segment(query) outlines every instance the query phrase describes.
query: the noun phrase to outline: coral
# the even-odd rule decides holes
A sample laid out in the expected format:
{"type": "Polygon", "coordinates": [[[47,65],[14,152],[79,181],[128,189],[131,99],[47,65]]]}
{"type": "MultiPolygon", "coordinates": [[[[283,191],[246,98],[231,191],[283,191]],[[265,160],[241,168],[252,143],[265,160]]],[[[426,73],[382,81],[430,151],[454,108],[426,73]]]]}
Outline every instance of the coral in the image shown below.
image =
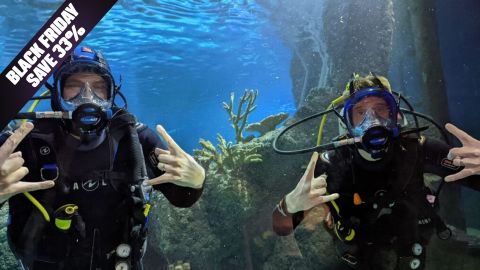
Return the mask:
{"type": "Polygon", "coordinates": [[[245,142],[245,138],[243,137],[242,133],[245,128],[247,121],[249,115],[255,110],[256,106],[254,104],[258,95],[258,90],[246,90],[242,97],[240,98],[238,106],[235,113],[234,103],[235,95],[232,91],[230,98],[230,103],[223,102],[223,107],[229,115],[230,122],[235,131],[235,139],[236,143],[241,143],[245,142]]]}
{"type": "Polygon", "coordinates": [[[173,264],[168,265],[168,270],[190,270],[191,268],[191,267],[190,263],[186,262],[184,262],[180,260],[173,264]]]}
{"type": "Polygon", "coordinates": [[[221,163],[221,159],[214,145],[208,140],[200,139],[199,142],[202,147],[202,149],[195,149],[194,152],[195,157],[202,163],[205,164],[211,163],[209,162],[214,161],[218,164],[218,163],[221,163]]]}
{"type": "Polygon", "coordinates": [[[245,128],[246,131],[253,132],[257,132],[262,136],[266,134],[268,132],[275,130],[276,126],[278,125],[288,118],[288,113],[287,113],[282,112],[275,115],[272,115],[267,117],[259,122],[250,124],[245,128]]]}
{"type": "MultiPolygon", "coordinates": [[[[268,192],[258,185],[264,180],[258,178],[258,173],[252,178],[250,174],[264,168],[264,157],[260,152],[265,153],[265,149],[271,149],[271,139],[267,144],[264,140],[271,135],[262,136],[254,140],[254,134],[243,138],[243,133],[248,125],[248,117],[255,108],[254,102],[258,94],[257,91],[247,90],[244,95],[235,102],[235,95],[231,94],[229,102],[223,102],[223,107],[228,114],[232,126],[235,132],[235,141],[231,142],[227,141],[221,134],[217,134],[216,142],[203,139],[199,141],[201,149],[194,149],[194,156],[205,168],[209,185],[205,186],[205,192],[199,204],[205,208],[210,229],[220,242],[220,248],[216,247],[214,259],[208,261],[215,265],[221,265],[223,269],[251,269],[256,255],[251,249],[251,242],[254,238],[255,233],[251,226],[253,217],[258,211],[258,206],[265,203],[264,198],[268,192]]],[[[258,123],[258,132],[262,135],[275,127],[284,120],[286,116],[280,115],[270,116],[258,123]]],[[[264,249],[269,251],[269,246],[272,239],[267,233],[256,242],[261,245],[265,242],[264,249]]],[[[215,269],[212,267],[204,267],[203,269],[215,269]]],[[[269,202],[268,210],[273,203],[269,202]]],[[[275,183],[276,188],[281,184],[275,183]]],[[[267,169],[261,172],[266,173],[267,169]]],[[[267,252],[266,257],[271,253],[267,252]]]]}
{"type": "Polygon", "coordinates": [[[8,244],[7,237],[7,231],[8,209],[8,202],[0,210],[0,255],[2,259],[2,263],[0,265],[0,270],[21,269],[18,262],[15,257],[12,253],[8,244]]]}
{"type": "MultiPolygon", "coordinates": [[[[252,144],[247,147],[242,147],[243,144],[250,141],[255,137],[251,135],[244,138],[242,134],[246,127],[249,115],[254,111],[256,107],[255,102],[258,95],[258,90],[246,90],[242,97],[240,97],[237,108],[234,107],[235,99],[235,94],[231,93],[229,103],[223,101],[223,107],[228,114],[231,125],[235,132],[235,144],[228,142],[221,134],[217,134],[218,150],[209,140],[200,139],[199,142],[202,148],[193,150],[195,157],[201,162],[209,167],[214,162],[212,169],[215,173],[231,173],[238,174],[242,165],[249,163],[262,162],[262,157],[257,152],[259,146],[252,144]]],[[[280,123],[285,116],[278,115],[268,117],[255,125],[248,125],[254,131],[256,126],[261,135],[268,130],[273,128],[280,123]]]]}
{"type": "Polygon", "coordinates": [[[216,165],[215,169],[215,173],[232,173],[230,172],[238,173],[242,164],[262,162],[262,156],[256,152],[260,146],[256,145],[249,147],[242,147],[238,144],[232,144],[231,142],[227,142],[221,134],[217,134],[217,138],[219,151],[217,149],[210,141],[202,139],[199,142],[203,148],[194,150],[194,154],[197,159],[204,164],[209,164],[213,161],[216,165]]]}

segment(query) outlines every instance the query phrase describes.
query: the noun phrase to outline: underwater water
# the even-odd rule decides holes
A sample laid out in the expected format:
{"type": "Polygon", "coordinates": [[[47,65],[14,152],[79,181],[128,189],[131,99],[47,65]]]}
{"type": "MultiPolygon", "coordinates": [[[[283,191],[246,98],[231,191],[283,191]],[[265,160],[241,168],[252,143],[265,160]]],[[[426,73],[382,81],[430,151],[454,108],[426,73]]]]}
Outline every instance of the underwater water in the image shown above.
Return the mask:
{"type": "MultiPolygon", "coordinates": [[[[198,146],[198,137],[214,139],[218,132],[226,134],[230,140],[233,132],[229,127],[228,116],[222,109],[221,103],[229,98],[230,92],[241,94],[246,89],[258,89],[261,93],[257,101],[258,109],[251,119],[255,122],[279,111],[294,112],[295,107],[292,103],[291,85],[288,66],[292,54],[279,38],[277,29],[268,23],[267,11],[252,1],[128,1],[118,2],[82,43],[102,51],[110,62],[115,78],[123,77],[122,90],[128,100],[130,110],[138,115],[141,121],[151,126],[161,123],[180,144],[190,152],[198,146]]],[[[1,23],[3,29],[0,47],[2,51],[0,65],[4,67],[31,37],[28,33],[36,31],[59,5],[60,1],[3,1],[1,23]],[[21,29],[18,24],[24,25],[21,29]]]]}
{"type": "MultiPolygon", "coordinates": [[[[160,123],[182,148],[200,161],[207,173],[205,190],[199,202],[189,209],[174,208],[160,193],[155,195],[148,249],[144,259],[146,269],[188,269],[187,264],[193,269],[350,269],[337,262],[338,252],[319,220],[310,221],[288,237],[277,237],[272,229],[271,212],[281,198],[295,187],[308,163],[309,155],[281,156],[272,151],[271,142],[281,126],[325,109],[342,92],[353,71],[365,74],[371,71],[389,77],[392,87],[407,97],[418,111],[431,115],[441,123],[452,122],[476,137],[480,137],[477,108],[480,97],[480,4],[475,1],[433,0],[419,4],[415,1],[371,0],[364,1],[306,0],[291,1],[287,0],[119,0],[82,43],[101,50],[109,62],[118,84],[121,75],[122,90],[128,101],[128,109],[151,128],[160,123]],[[267,133],[243,130],[243,137],[254,136],[252,141],[236,142],[235,131],[222,102],[228,103],[233,92],[235,107],[247,89],[254,91],[256,109],[248,117],[247,125],[276,114],[275,123],[267,133]],[[210,158],[199,143],[199,139],[209,140],[225,163],[210,158]],[[231,160],[220,150],[222,146],[241,158],[231,160]],[[226,139],[224,146],[217,138],[217,133],[226,139]]],[[[479,193],[465,188],[448,190],[442,214],[449,225],[455,226],[455,240],[444,242],[434,239],[428,250],[427,269],[475,269],[480,263],[480,232],[479,193]]],[[[3,70],[63,1],[57,0],[5,0],[0,2],[0,66],[3,70]]],[[[9,252],[6,236],[6,207],[2,208],[0,233],[0,255],[6,262],[0,269],[20,269],[9,252]]],[[[293,148],[313,146],[317,137],[318,120],[292,136],[293,148]]],[[[326,140],[338,135],[338,120],[334,117],[327,121],[326,140]]],[[[42,101],[36,111],[49,110],[49,101],[42,101]]]]}

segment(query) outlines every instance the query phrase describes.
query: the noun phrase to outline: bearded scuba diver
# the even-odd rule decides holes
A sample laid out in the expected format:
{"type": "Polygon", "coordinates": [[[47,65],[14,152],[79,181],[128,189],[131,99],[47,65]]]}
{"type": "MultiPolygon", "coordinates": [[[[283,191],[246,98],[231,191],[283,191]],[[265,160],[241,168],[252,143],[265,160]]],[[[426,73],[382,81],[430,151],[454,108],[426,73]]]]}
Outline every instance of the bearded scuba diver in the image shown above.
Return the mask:
{"type": "MultiPolygon", "coordinates": [[[[461,170],[446,159],[450,147],[447,143],[423,136],[421,132],[427,128],[418,126],[418,117],[428,120],[439,129],[440,126],[429,117],[414,111],[406,100],[399,94],[392,91],[389,82],[385,77],[370,74],[364,77],[357,75],[348,83],[342,96],[334,100],[327,110],[294,123],[281,132],[274,141],[274,150],[281,154],[295,154],[313,151],[324,151],[319,154],[314,153],[306,172],[294,189],[280,200],[273,212],[273,230],[280,235],[288,235],[297,227],[312,208],[318,206],[327,207],[331,215],[325,227],[334,237],[340,261],[353,269],[425,269],[426,248],[432,235],[436,233],[440,239],[448,239],[451,235],[451,231],[437,214],[439,194],[444,182],[442,180],[436,191],[424,183],[424,173],[431,173],[442,177],[461,170]],[[306,121],[328,114],[333,112],[339,119],[343,132],[330,143],[320,144],[324,123],[322,118],[319,130],[317,146],[299,150],[281,150],[278,146],[282,136],[291,129],[306,121]],[[406,113],[414,116],[415,128],[407,128],[406,113]],[[404,100],[409,109],[400,108],[400,100],[404,100]]],[[[462,183],[479,191],[476,176],[472,176],[462,183]]],[[[447,140],[444,131],[440,130],[447,140]]]]}
{"type": "MultiPolygon", "coordinates": [[[[145,252],[152,187],[146,185],[143,181],[166,174],[161,168],[157,150],[167,148],[155,133],[126,110],[126,101],[113,77],[108,63],[101,53],[89,47],[76,47],[72,54],[53,74],[53,85],[49,85],[52,112],[29,112],[19,113],[18,119],[33,119],[34,129],[16,149],[22,152],[29,173],[22,181],[35,182],[39,179],[56,181],[53,188],[16,195],[9,198],[9,211],[8,238],[10,247],[24,269],[32,270],[55,269],[109,269],[136,270],[143,269],[142,258],[145,252]],[[122,109],[115,104],[117,94],[124,99],[125,105],[122,109]]],[[[172,204],[178,207],[189,207],[201,196],[204,176],[196,187],[174,185],[171,181],[153,186],[153,189],[161,191],[172,204]]]]}

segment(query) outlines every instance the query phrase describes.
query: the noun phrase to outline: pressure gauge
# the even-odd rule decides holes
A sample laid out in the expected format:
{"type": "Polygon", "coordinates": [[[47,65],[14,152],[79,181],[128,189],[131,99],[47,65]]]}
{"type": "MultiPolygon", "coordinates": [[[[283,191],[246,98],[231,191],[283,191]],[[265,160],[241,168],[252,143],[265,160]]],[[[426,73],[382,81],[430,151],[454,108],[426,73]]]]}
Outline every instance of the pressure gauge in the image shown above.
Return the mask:
{"type": "Polygon", "coordinates": [[[419,268],[421,264],[420,260],[417,258],[415,258],[411,260],[410,263],[410,268],[414,270],[419,268]]]}
{"type": "Polygon", "coordinates": [[[414,243],[412,246],[412,251],[415,256],[417,256],[421,255],[423,251],[423,247],[418,243],[414,243]]]}
{"type": "Polygon", "coordinates": [[[127,244],[123,243],[119,245],[118,245],[116,249],[116,253],[118,257],[122,258],[126,258],[130,256],[131,250],[131,246],[127,244]]]}
{"type": "Polygon", "coordinates": [[[128,270],[130,269],[129,264],[125,261],[121,261],[117,262],[115,266],[115,270],[128,270]]]}

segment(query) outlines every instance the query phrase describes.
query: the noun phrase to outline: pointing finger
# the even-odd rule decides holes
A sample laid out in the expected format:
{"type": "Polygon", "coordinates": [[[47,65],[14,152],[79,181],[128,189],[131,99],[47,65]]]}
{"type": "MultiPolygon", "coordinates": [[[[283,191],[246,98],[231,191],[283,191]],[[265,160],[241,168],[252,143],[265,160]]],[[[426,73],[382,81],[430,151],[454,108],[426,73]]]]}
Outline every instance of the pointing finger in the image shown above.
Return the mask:
{"type": "Polygon", "coordinates": [[[0,148],[0,165],[4,163],[6,159],[10,156],[20,143],[25,137],[33,128],[33,124],[29,122],[25,122],[10,136],[0,148]]]}
{"type": "Polygon", "coordinates": [[[157,125],[156,128],[158,132],[166,142],[171,153],[174,154],[181,152],[182,152],[181,148],[179,147],[173,139],[161,125],[157,125]]]}
{"type": "Polygon", "coordinates": [[[314,178],[314,173],[316,165],[318,158],[318,152],[314,152],[309,163],[305,172],[306,181],[310,181],[309,182],[314,178]]]}
{"type": "Polygon", "coordinates": [[[20,186],[21,192],[29,192],[39,190],[47,189],[51,188],[55,186],[55,183],[56,182],[48,180],[50,181],[34,182],[18,182],[17,184],[21,185],[20,186]]]}
{"type": "Polygon", "coordinates": [[[446,176],[445,179],[446,182],[450,182],[459,180],[472,175],[474,174],[474,172],[468,169],[463,169],[463,170],[455,174],[446,176]]]}
{"type": "Polygon", "coordinates": [[[463,145],[467,145],[471,142],[476,141],[476,140],[465,132],[454,125],[449,123],[448,122],[445,126],[446,129],[452,134],[460,140],[460,141],[463,145]]]}
{"type": "Polygon", "coordinates": [[[11,194],[11,196],[21,193],[34,191],[39,190],[52,188],[55,184],[54,181],[31,182],[25,182],[21,181],[16,183],[12,184],[5,189],[4,189],[2,193],[11,194]]]}

